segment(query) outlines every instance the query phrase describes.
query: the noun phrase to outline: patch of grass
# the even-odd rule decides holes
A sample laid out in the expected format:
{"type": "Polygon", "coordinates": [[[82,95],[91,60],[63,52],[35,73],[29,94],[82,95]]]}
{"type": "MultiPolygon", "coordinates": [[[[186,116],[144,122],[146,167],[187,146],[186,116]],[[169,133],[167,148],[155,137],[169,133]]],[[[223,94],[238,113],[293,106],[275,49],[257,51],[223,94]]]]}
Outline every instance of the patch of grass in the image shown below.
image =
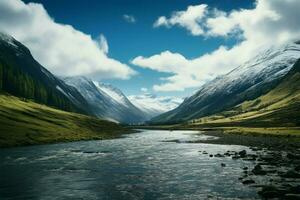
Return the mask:
{"type": "Polygon", "coordinates": [[[129,129],[123,127],[115,123],[83,115],[63,111],[22,99],[4,94],[0,94],[0,147],[5,147],[25,145],[73,141],[81,140],[102,139],[117,137],[124,133],[129,132],[129,129]]]}
{"type": "Polygon", "coordinates": [[[300,127],[270,127],[266,128],[258,127],[222,127],[224,133],[230,134],[234,134],[253,135],[261,135],[270,136],[270,135],[275,136],[279,136],[290,137],[288,136],[295,137],[300,137],[300,127]]]}
{"type": "Polygon", "coordinates": [[[205,125],[214,126],[226,126],[224,127],[233,126],[258,127],[300,127],[300,73],[297,72],[283,80],[279,85],[272,90],[266,94],[258,98],[251,101],[246,101],[229,110],[213,115],[190,121],[189,124],[192,125],[197,125],[201,126],[205,125]]]}

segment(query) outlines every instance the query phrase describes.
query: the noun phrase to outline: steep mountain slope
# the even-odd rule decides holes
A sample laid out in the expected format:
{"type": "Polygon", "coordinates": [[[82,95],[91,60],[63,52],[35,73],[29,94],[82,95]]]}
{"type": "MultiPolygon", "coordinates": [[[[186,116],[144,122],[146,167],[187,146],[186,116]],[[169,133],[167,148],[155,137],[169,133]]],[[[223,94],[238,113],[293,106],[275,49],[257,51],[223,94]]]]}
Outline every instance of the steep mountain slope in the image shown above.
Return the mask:
{"type": "Polygon", "coordinates": [[[192,121],[192,124],[197,125],[205,125],[230,126],[236,125],[241,126],[257,126],[255,127],[264,126],[264,127],[269,126],[275,127],[278,126],[283,126],[287,127],[294,126],[300,126],[300,60],[298,60],[292,69],[275,88],[268,92],[268,93],[250,101],[246,101],[227,111],[222,112],[215,115],[198,119],[192,121]]]}
{"type": "Polygon", "coordinates": [[[93,139],[102,139],[116,137],[129,131],[128,130],[115,123],[79,114],[67,112],[56,109],[27,100],[22,99],[6,94],[0,94],[0,147],[4,147],[24,145],[60,142],[93,139]]]}
{"type": "Polygon", "coordinates": [[[266,93],[276,86],[289,71],[293,65],[300,56],[300,44],[294,43],[275,49],[271,49],[260,54],[249,61],[233,70],[226,75],[220,76],[202,86],[199,91],[192,96],[186,99],[180,106],[173,110],[157,117],[152,120],[152,123],[176,123],[211,115],[225,110],[239,104],[244,101],[254,99],[266,93]]]}
{"type": "Polygon", "coordinates": [[[133,105],[121,91],[109,85],[97,82],[94,82],[84,77],[67,77],[63,79],[68,85],[75,87],[79,91],[89,104],[92,108],[95,114],[100,117],[110,120],[115,121],[122,123],[136,123],[145,122],[146,118],[145,114],[139,109],[133,105]]]}
{"type": "Polygon", "coordinates": [[[144,93],[146,94],[138,95],[134,95],[128,96],[128,97],[131,102],[145,113],[147,114],[147,119],[149,120],[152,118],[177,107],[183,100],[182,98],[174,97],[167,97],[169,96],[163,97],[159,97],[155,95],[148,93],[144,93]]]}
{"type": "Polygon", "coordinates": [[[44,104],[68,111],[74,111],[82,113],[91,114],[91,111],[86,101],[76,89],[67,85],[62,81],[53,75],[36,61],[32,56],[29,50],[23,45],[10,36],[0,33],[0,91],[7,92],[15,96],[21,97],[34,100],[36,102],[44,104]]]}

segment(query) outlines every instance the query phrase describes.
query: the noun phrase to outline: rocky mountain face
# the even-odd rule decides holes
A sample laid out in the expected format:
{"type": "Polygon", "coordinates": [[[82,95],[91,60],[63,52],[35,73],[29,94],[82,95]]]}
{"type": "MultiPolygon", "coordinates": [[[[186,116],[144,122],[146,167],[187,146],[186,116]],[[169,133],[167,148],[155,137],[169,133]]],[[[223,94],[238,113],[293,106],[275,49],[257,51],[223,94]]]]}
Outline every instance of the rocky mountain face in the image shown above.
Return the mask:
{"type": "Polygon", "coordinates": [[[147,118],[146,114],[141,110],[131,103],[125,95],[118,89],[108,84],[105,84],[98,82],[93,81],[85,77],[67,77],[62,80],[67,84],[76,88],[85,99],[92,108],[93,111],[96,116],[107,119],[113,121],[124,123],[134,124],[144,122],[147,118]]]}
{"type": "Polygon", "coordinates": [[[293,67],[277,86],[264,95],[249,101],[246,101],[228,110],[209,116],[189,121],[190,125],[205,126],[216,126],[223,127],[227,126],[266,127],[276,127],[278,126],[283,127],[300,126],[300,60],[298,60],[293,67]]]}
{"type": "Polygon", "coordinates": [[[203,85],[195,94],[190,97],[185,99],[183,103],[175,109],[161,115],[151,120],[151,123],[176,123],[211,115],[225,110],[235,106],[247,100],[252,100],[268,92],[281,82],[282,78],[287,74],[300,56],[300,47],[299,43],[293,43],[277,48],[273,48],[259,54],[255,57],[244,64],[236,68],[230,72],[215,79],[203,85]]]}
{"type": "Polygon", "coordinates": [[[64,78],[55,76],[35,60],[28,49],[22,44],[9,35],[0,33],[0,91],[5,92],[15,96],[33,100],[36,102],[68,111],[77,112],[122,123],[140,123],[145,121],[150,118],[145,112],[134,106],[122,92],[110,85],[92,81],[84,77],[70,77],[64,78]]]}
{"type": "Polygon", "coordinates": [[[88,114],[92,114],[92,111],[86,101],[76,89],[68,85],[52,74],[34,59],[29,50],[23,45],[12,37],[6,34],[0,33],[0,91],[8,93],[12,95],[33,100],[36,102],[64,110],[88,114]]]}

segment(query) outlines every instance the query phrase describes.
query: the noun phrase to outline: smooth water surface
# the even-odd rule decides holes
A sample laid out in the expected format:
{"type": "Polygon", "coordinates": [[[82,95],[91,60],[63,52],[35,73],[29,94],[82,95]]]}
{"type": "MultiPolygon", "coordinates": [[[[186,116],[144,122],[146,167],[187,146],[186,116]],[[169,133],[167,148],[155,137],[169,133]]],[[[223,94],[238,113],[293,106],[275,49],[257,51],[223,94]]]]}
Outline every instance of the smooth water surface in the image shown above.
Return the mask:
{"type": "Polygon", "coordinates": [[[0,151],[0,199],[117,199],[176,199],[180,200],[189,199],[213,199],[258,198],[255,189],[241,184],[238,179],[241,175],[241,168],[246,166],[251,167],[252,163],[241,160],[233,160],[229,157],[219,158],[211,157],[198,151],[206,150],[209,154],[223,153],[229,150],[239,151],[245,149],[249,151],[246,147],[230,145],[218,145],[195,143],[184,143],[187,140],[210,139],[209,136],[203,135],[195,131],[177,131],[145,130],[138,133],[128,135],[123,138],[100,141],[87,141],[2,149],[0,151]],[[163,141],[177,139],[183,143],[167,142],[163,141]],[[227,167],[221,167],[221,163],[225,163],[227,167]]]}

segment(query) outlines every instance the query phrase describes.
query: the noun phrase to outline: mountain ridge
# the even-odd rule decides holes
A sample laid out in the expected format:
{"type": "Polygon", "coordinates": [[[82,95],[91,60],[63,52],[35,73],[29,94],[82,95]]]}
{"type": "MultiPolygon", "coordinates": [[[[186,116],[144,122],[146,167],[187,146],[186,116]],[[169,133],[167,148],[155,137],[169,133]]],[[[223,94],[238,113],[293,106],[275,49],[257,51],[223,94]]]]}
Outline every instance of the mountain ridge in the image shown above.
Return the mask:
{"type": "Polygon", "coordinates": [[[66,77],[62,79],[67,84],[76,88],[82,95],[85,99],[91,106],[96,116],[104,118],[110,120],[117,121],[121,123],[143,123],[146,119],[144,112],[139,109],[134,105],[130,101],[120,90],[116,88],[111,85],[98,82],[92,80],[85,77],[79,76],[81,77],[66,77]]]}
{"type": "Polygon", "coordinates": [[[75,88],[67,86],[65,83],[51,73],[34,59],[30,52],[30,50],[12,37],[3,33],[0,33],[0,71],[1,86],[0,90],[2,90],[16,96],[35,100],[38,103],[44,104],[68,111],[73,111],[86,114],[91,114],[91,111],[83,97],[79,94],[75,88]],[[72,102],[72,98],[77,100],[72,102]]]}
{"type": "Polygon", "coordinates": [[[226,74],[218,77],[202,86],[195,94],[190,97],[185,99],[183,103],[173,110],[154,118],[150,122],[151,124],[178,123],[193,119],[211,115],[222,111],[241,103],[246,100],[254,99],[266,93],[276,86],[292,67],[293,65],[300,56],[300,45],[297,43],[291,43],[275,49],[271,49],[259,54],[253,59],[238,67],[226,74]]]}
{"type": "Polygon", "coordinates": [[[131,102],[145,112],[147,115],[148,120],[163,113],[173,109],[179,105],[183,100],[182,98],[167,96],[160,97],[150,93],[145,93],[141,95],[131,95],[128,97],[131,102]]]}
{"type": "Polygon", "coordinates": [[[64,110],[75,112],[106,119],[110,121],[125,123],[142,123],[148,119],[147,114],[132,104],[128,98],[118,89],[111,85],[93,81],[88,78],[83,76],[73,77],[62,77],[55,76],[34,59],[27,47],[10,36],[0,32],[0,90],[15,96],[30,99],[36,102],[64,110]]]}
{"type": "Polygon", "coordinates": [[[249,126],[264,127],[273,126],[271,127],[283,126],[288,127],[292,126],[296,127],[300,126],[300,58],[293,66],[293,67],[286,75],[278,85],[265,94],[255,99],[248,101],[246,101],[228,110],[218,113],[214,115],[193,120],[189,122],[191,125],[206,126],[249,126]]]}

